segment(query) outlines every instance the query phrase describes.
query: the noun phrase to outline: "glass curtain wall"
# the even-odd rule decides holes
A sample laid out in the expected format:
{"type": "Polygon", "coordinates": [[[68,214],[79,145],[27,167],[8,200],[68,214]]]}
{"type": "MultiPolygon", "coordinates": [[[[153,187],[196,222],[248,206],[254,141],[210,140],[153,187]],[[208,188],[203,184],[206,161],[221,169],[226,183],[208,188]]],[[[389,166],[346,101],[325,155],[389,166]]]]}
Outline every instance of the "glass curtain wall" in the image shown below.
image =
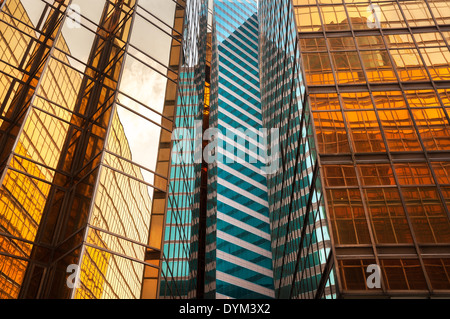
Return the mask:
{"type": "Polygon", "coordinates": [[[450,231],[449,198],[450,120],[449,116],[450,64],[450,2],[441,0],[387,1],[293,0],[299,44],[317,139],[326,196],[327,213],[332,234],[333,248],[340,296],[448,296],[450,291],[449,263],[450,231]],[[381,275],[381,288],[367,287],[368,265],[378,265],[381,275]]]}

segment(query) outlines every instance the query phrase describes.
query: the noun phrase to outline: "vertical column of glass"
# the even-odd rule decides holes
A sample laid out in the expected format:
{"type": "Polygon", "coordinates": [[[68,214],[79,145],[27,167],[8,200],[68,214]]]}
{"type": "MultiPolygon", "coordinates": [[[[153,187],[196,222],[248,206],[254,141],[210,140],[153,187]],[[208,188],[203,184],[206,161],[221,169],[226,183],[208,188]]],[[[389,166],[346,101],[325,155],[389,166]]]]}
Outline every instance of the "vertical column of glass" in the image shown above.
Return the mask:
{"type": "Polygon", "coordinates": [[[401,289],[405,295],[427,295],[432,291],[437,294],[450,284],[446,276],[438,275],[431,269],[443,269],[449,262],[447,251],[450,229],[446,175],[445,170],[448,146],[443,140],[448,140],[450,124],[446,108],[448,100],[442,100],[439,88],[447,88],[450,53],[444,30],[448,20],[442,18],[450,8],[446,1],[399,1],[356,3],[339,2],[326,4],[319,1],[294,1],[302,54],[313,113],[327,193],[328,210],[333,231],[341,293],[370,295],[395,294],[401,289]],[[384,277],[378,290],[367,286],[365,272],[369,264],[378,264],[384,277]],[[347,248],[356,248],[364,258],[347,248]],[[402,269],[403,273],[399,273],[394,269],[402,269]]]}
{"type": "Polygon", "coordinates": [[[152,215],[150,227],[149,244],[151,248],[147,248],[145,261],[150,264],[158,268],[146,266],[144,272],[144,278],[141,298],[146,299],[155,299],[159,297],[159,287],[161,282],[162,250],[164,238],[164,228],[166,213],[168,205],[170,169],[171,165],[172,135],[174,124],[176,105],[178,90],[178,74],[180,67],[182,51],[183,31],[186,13],[186,1],[177,1],[174,16],[169,64],[171,70],[177,70],[177,76],[171,71],[167,72],[168,80],[166,85],[163,112],[164,118],[161,120],[165,127],[170,127],[170,130],[162,130],[159,142],[158,158],[156,165],[156,171],[161,177],[156,177],[155,184],[158,187],[154,191],[152,207],[152,215]]]}
{"type": "Polygon", "coordinates": [[[215,131],[213,152],[208,169],[208,200],[206,284],[206,297],[211,298],[273,298],[272,256],[270,248],[270,229],[266,182],[266,159],[262,153],[266,150],[263,142],[261,106],[260,101],[259,66],[258,55],[259,31],[256,1],[247,1],[219,0],[214,2],[213,27],[213,48],[211,85],[212,89],[210,127],[215,131]]]}

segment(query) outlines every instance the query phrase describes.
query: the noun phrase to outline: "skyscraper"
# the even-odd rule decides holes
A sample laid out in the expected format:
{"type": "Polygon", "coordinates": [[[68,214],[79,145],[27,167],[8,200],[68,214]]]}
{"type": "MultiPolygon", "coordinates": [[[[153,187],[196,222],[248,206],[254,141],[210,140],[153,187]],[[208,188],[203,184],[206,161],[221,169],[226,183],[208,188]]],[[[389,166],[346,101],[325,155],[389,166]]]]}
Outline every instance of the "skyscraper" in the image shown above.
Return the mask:
{"type": "Polygon", "coordinates": [[[339,298],[450,297],[450,4],[444,0],[164,0],[0,0],[0,279],[0,298],[166,298],[275,298],[286,299],[339,298]]]}
{"type": "Polygon", "coordinates": [[[189,12],[184,1],[156,2],[148,0],[79,1],[29,1],[10,0],[1,2],[0,25],[2,54],[1,58],[0,117],[0,294],[1,298],[156,298],[161,264],[161,246],[166,205],[171,140],[177,96],[183,98],[177,91],[185,14],[189,12]],[[148,42],[148,33],[158,45],[148,42]]]}

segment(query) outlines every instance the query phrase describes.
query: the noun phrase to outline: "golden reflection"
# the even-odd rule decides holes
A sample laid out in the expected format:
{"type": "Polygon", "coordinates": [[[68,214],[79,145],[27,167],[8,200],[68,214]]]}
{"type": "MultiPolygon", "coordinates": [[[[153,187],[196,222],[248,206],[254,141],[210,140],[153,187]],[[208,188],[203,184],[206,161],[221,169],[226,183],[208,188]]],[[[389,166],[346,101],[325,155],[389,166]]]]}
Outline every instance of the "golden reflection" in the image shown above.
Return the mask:
{"type": "Polygon", "coordinates": [[[371,111],[347,111],[346,116],[348,125],[351,135],[355,153],[382,152],[386,150],[381,134],[377,118],[375,112],[371,111]]]}
{"type": "Polygon", "coordinates": [[[405,212],[402,205],[399,192],[396,188],[369,188],[364,190],[364,194],[370,217],[376,243],[390,243],[394,244],[401,243],[412,243],[412,238],[405,212]]]}
{"type": "MultiPolygon", "coordinates": [[[[412,244],[415,237],[419,244],[450,243],[450,223],[447,212],[450,206],[450,171],[448,163],[441,158],[430,163],[412,160],[413,156],[421,156],[424,151],[445,155],[450,149],[450,90],[445,82],[450,80],[450,31],[435,32],[421,27],[433,27],[435,23],[445,25],[450,24],[450,2],[444,0],[380,1],[375,3],[380,24],[373,23],[372,10],[368,10],[369,1],[293,0],[300,39],[299,43],[307,84],[311,89],[310,100],[320,154],[325,155],[322,167],[327,189],[328,212],[334,240],[337,245],[361,245],[370,243],[368,217],[374,244],[412,244]],[[402,91],[394,86],[415,86],[419,87],[402,91]],[[393,162],[383,155],[392,151],[393,162]],[[420,89],[423,81],[428,88],[420,89]],[[380,152],[372,157],[368,153],[380,152]],[[381,27],[383,35],[376,30],[381,27]],[[391,89],[385,91],[384,84],[391,89]],[[338,161],[346,161],[338,165],[338,161]]],[[[398,290],[428,289],[418,260],[382,260],[387,289],[398,290]]],[[[370,260],[341,260],[336,256],[344,290],[367,290],[365,270],[370,260]]],[[[436,275],[432,282],[433,287],[450,287],[450,277],[436,275]],[[436,278],[444,281],[441,286],[436,278]]],[[[428,269],[443,271],[447,262],[437,259],[429,262],[428,269]]]]}
{"type": "Polygon", "coordinates": [[[391,165],[389,164],[372,164],[370,165],[362,164],[358,166],[363,186],[374,186],[391,185],[395,185],[395,182],[391,165]]]}
{"type": "Polygon", "coordinates": [[[335,241],[338,245],[353,244],[366,244],[370,242],[368,227],[364,211],[362,198],[358,189],[352,189],[334,190],[328,190],[327,192],[329,212],[335,241]]]}
{"type": "Polygon", "coordinates": [[[427,5],[423,0],[417,1],[400,2],[403,12],[407,21],[410,26],[414,27],[425,26],[429,26],[434,24],[433,20],[427,5]]]}
{"type": "Polygon", "coordinates": [[[326,154],[339,153],[350,153],[347,134],[342,113],[338,112],[315,112],[314,116],[316,131],[318,138],[319,147],[320,153],[326,154]]]}
{"type": "Polygon", "coordinates": [[[379,110],[378,112],[382,125],[390,150],[394,152],[401,151],[417,151],[422,150],[417,134],[410,116],[408,110],[379,110]]]}
{"type": "Polygon", "coordinates": [[[408,212],[410,216],[416,238],[419,243],[445,243],[450,241],[450,222],[444,208],[437,191],[436,187],[407,187],[402,188],[402,193],[404,197],[408,212]]]}

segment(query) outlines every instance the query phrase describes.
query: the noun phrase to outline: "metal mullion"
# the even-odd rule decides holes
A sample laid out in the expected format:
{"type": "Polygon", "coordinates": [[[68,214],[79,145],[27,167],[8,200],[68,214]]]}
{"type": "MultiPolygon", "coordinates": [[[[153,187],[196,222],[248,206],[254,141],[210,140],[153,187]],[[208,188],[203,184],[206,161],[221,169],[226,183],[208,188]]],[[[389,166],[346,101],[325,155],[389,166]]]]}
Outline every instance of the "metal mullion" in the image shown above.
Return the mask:
{"type": "MultiPolygon", "coordinates": [[[[96,168],[99,166],[105,167],[115,172],[125,176],[129,178],[153,188],[154,189],[164,192],[164,191],[157,187],[147,182],[141,180],[131,175],[125,173],[116,168],[110,166],[104,163],[100,164],[96,167],[96,168]]],[[[91,173],[93,171],[92,169],[91,173]]]]}
{"type": "MultiPolygon", "coordinates": [[[[179,211],[180,205],[177,198],[176,200],[174,196],[174,195],[179,194],[181,193],[175,191],[174,189],[170,190],[171,185],[173,189],[172,183],[169,182],[169,191],[167,192],[168,196],[168,200],[171,202],[172,206],[172,218],[175,217],[175,225],[173,225],[172,220],[169,227],[170,228],[169,235],[169,239],[171,234],[173,226],[178,226],[178,221],[183,221],[182,216],[184,215],[179,211]],[[173,205],[173,201],[175,201],[175,205],[173,205]],[[173,196],[169,196],[170,193],[173,196]]],[[[185,206],[180,208],[183,209],[190,211],[190,206],[191,208],[192,204],[190,196],[187,196],[183,194],[180,194],[185,197],[186,197],[189,202],[189,206],[188,208],[186,204],[185,206]]],[[[180,241],[185,242],[188,238],[185,233],[184,231],[184,227],[179,227],[183,231],[179,232],[184,236],[182,240],[180,241]]],[[[189,255],[188,252],[187,255],[189,255]]]]}
{"type": "Polygon", "coordinates": [[[131,243],[132,244],[137,245],[150,249],[157,251],[160,251],[160,249],[144,244],[129,238],[123,236],[105,229],[92,225],[88,225],[84,227],[87,227],[88,229],[92,229],[96,231],[104,233],[110,236],[112,236],[131,243]]]}
{"type": "Polygon", "coordinates": [[[6,233],[5,233],[2,231],[0,231],[0,236],[6,237],[10,239],[10,240],[14,240],[23,242],[27,244],[34,245],[38,245],[36,246],[42,247],[46,249],[51,249],[53,248],[49,245],[44,244],[22,238],[6,233]]]}
{"type": "MultiPolygon", "coordinates": [[[[18,83],[20,85],[24,85],[25,83],[24,81],[17,79],[11,76],[11,74],[6,72],[2,70],[0,70],[0,73],[6,76],[7,76],[12,79],[11,87],[13,83],[18,83]]],[[[0,63],[2,63],[17,70],[19,72],[23,74],[24,74],[24,72],[15,67],[8,63],[2,60],[0,60],[0,63]]]]}
{"type": "MultiPolygon", "coordinates": [[[[113,110],[116,99],[115,100],[116,94],[113,92],[116,91],[110,88],[107,88],[109,92],[112,92],[110,96],[100,105],[97,105],[97,109],[94,114],[90,114],[92,115],[87,117],[89,123],[88,126],[98,125],[98,120],[109,111],[110,107],[113,110]],[[93,117],[96,113],[102,109],[103,107],[104,109],[98,115],[97,117],[93,118],[93,117]],[[113,99],[112,100],[112,101],[109,100],[113,99]],[[110,104],[109,105],[109,106],[106,105],[110,104]]],[[[114,114],[111,110],[111,116],[114,114]]],[[[107,141],[106,137],[104,141],[107,141]]]]}
{"type": "MultiPolygon", "coordinates": [[[[0,256],[4,256],[8,257],[12,259],[18,259],[28,263],[30,262],[30,259],[28,258],[23,257],[14,255],[4,252],[0,251],[0,256]]],[[[47,267],[46,266],[46,264],[44,264],[38,261],[34,261],[34,265],[35,264],[43,268],[47,267]]],[[[13,279],[12,281],[15,283],[16,283],[13,279]]],[[[20,284],[18,288],[20,289],[20,284]]]]}
{"type": "MultiPolygon", "coordinates": [[[[8,234],[1,231],[5,229],[4,227],[0,227],[0,237],[5,237],[8,239],[8,243],[12,246],[16,252],[29,257],[24,257],[30,259],[29,253],[27,253],[21,246],[20,248],[20,243],[17,243],[17,241],[31,245],[36,245],[38,244],[32,241],[21,239],[15,236],[9,235],[8,234]]],[[[37,246],[43,247],[47,249],[52,249],[50,248],[44,247],[43,245],[39,245],[37,246]]],[[[35,226],[37,225],[32,225],[35,226]]],[[[17,256],[19,255],[14,255],[17,256]]]]}
{"type": "MultiPolygon", "coordinates": [[[[179,83],[178,82],[172,79],[165,74],[158,70],[154,67],[153,67],[149,64],[147,62],[143,61],[140,59],[136,57],[132,54],[130,53],[126,53],[130,56],[150,69],[166,78],[170,81],[174,83],[175,84],[179,83]]],[[[178,74],[177,77],[178,79],[178,74]]]]}
{"type": "MultiPolygon", "coordinates": [[[[133,228],[133,230],[137,230],[138,229],[137,225],[136,220],[139,220],[140,221],[144,219],[142,215],[140,215],[135,219],[136,218],[131,218],[131,222],[132,223],[126,225],[129,226],[132,224],[133,228]]],[[[127,233],[127,229],[128,230],[126,226],[123,222],[124,221],[120,220],[119,219],[118,224],[120,224],[127,233]]],[[[117,184],[117,185],[121,184],[117,181],[117,175],[115,174],[114,173],[112,178],[117,184]]],[[[121,196],[125,197],[120,187],[118,190],[121,196]]],[[[132,197],[137,203],[137,198],[136,198],[133,193],[132,197]]],[[[109,193],[106,196],[112,200],[112,199],[109,193]]],[[[125,175],[125,174],[118,172],[117,173],[117,174],[126,176],[125,175]]],[[[109,166],[105,165],[104,166],[109,168],[112,169],[109,166]]],[[[127,209],[128,207],[128,203],[126,203],[127,209]]],[[[92,224],[88,223],[88,227],[89,226],[92,224]]],[[[129,180],[127,180],[128,182],[129,185],[129,180]]],[[[96,206],[95,202],[94,205],[95,206],[96,206]]]]}
{"type": "MultiPolygon", "coordinates": [[[[175,191],[174,189],[170,190],[170,186],[173,184],[169,182],[169,191],[167,194],[169,194],[173,196],[169,196],[169,201],[171,201],[172,207],[172,216],[175,217],[175,224],[178,225],[178,221],[183,221],[182,216],[184,215],[179,211],[180,207],[180,205],[182,210],[183,209],[190,211],[192,206],[191,197],[183,194],[182,192],[181,195],[187,198],[189,202],[189,207],[186,206],[188,205],[181,205],[180,204],[176,198],[175,200],[175,195],[181,193],[175,191]],[[175,202],[175,205],[173,205],[173,202],[175,202]]],[[[182,231],[182,235],[184,235],[183,240],[183,241],[188,239],[185,233],[184,228],[185,227],[181,227],[182,231]]],[[[170,231],[171,232],[173,225],[171,221],[170,231]]]]}
{"type": "MultiPolygon", "coordinates": [[[[70,241],[72,239],[77,235],[86,229],[87,226],[82,226],[82,227],[78,229],[75,231],[62,241],[57,244],[56,249],[59,249],[59,247],[70,241]]],[[[66,253],[60,257],[52,262],[52,265],[56,264],[58,261],[68,254],[68,253],[66,253]]],[[[78,247],[82,246],[82,243],[78,243],[80,244],[74,246],[69,253],[73,251],[74,250],[78,247]]],[[[54,249],[53,245],[50,249],[54,249]]]]}
{"type": "MultiPolygon", "coordinates": [[[[59,104],[53,101],[52,101],[45,97],[41,95],[37,94],[36,96],[41,99],[57,107],[58,108],[70,113],[73,115],[86,121],[88,119],[86,116],[79,113],[74,113],[74,111],[59,104]]],[[[34,105],[33,106],[34,108],[40,110],[44,112],[44,110],[34,105]]],[[[57,116],[53,114],[49,114],[56,117],[58,117],[57,116]]],[[[62,119],[60,120],[64,121],[69,122],[67,121],[62,119]]],[[[75,124],[71,123],[69,124],[73,125],[75,124]]]]}
{"type": "MultiPolygon", "coordinates": [[[[115,66],[115,64],[119,62],[121,60],[120,59],[124,58],[126,53],[123,47],[122,48],[114,44],[112,44],[112,49],[118,49],[118,51],[113,57],[109,56],[110,59],[106,62],[108,62],[107,66],[108,67],[103,70],[101,70],[101,76],[113,82],[117,82],[117,87],[119,83],[119,81],[115,81],[109,74],[109,72],[113,70],[115,66]]],[[[102,83],[102,85],[112,91],[116,91],[118,89],[109,87],[104,83],[102,83]]],[[[116,36],[115,39],[113,40],[117,40],[116,36]]],[[[94,81],[97,82],[97,79],[94,81]]]]}
{"type": "MultiPolygon", "coordinates": [[[[10,76],[12,75],[4,71],[0,70],[0,74],[5,76],[8,77],[8,80],[11,79],[11,83],[3,101],[0,105],[0,119],[7,119],[9,123],[10,122],[12,122],[6,116],[6,112],[4,117],[1,114],[3,114],[6,110],[6,101],[11,99],[11,95],[14,93],[13,90],[17,90],[19,86],[24,85],[25,85],[25,81],[19,80],[13,77],[10,76]]],[[[19,72],[23,75],[23,72],[19,71],[19,72]]],[[[0,61],[0,65],[2,62],[4,61],[0,61]]],[[[12,99],[11,101],[10,105],[11,103],[12,105],[12,99]]]]}
{"type": "MultiPolygon", "coordinates": [[[[33,26],[31,26],[18,19],[14,16],[4,10],[2,10],[3,6],[5,6],[6,0],[0,9],[1,13],[9,17],[12,21],[16,21],[19,24],[21,24],[31,29],[37,33],[41,35],[42,35],[42,31],[33,26]]],[[[3,19],[0,20],[0,21],[5,24],[14,29],[17,31],[19,31],[23,34],[25,35],[25,34],[31,38],[37,41],[39,41],[38,39],[26,33],[24,33],[24,31],[13,25],[3,19]]]]}
{"type": "MultiPolygon", "coordinates": [[[[173,278],[175,278],[171,267],[167,267],[167,270],[170,275],[170,280],[169,282],[166,276],[166,273],[159,270],[158,279],[158,290],[157,295],[159,295],[160,291],[160,281],[159,279],[161,275],[166,279],[166,288],[169,288],[171,293],[170,295],[171,297],[175,296],[180,297],[176,299],[181,299],[181,293],[179,292],[178,285],[173,284],[174,282],[173,278]],[[172,290],[173,286],[176,289],[177,295],[173,294],[172,290]]],[[[164,254],[166,253],[162,253],[162,262],[164,262],[168,263],[170,259],[169,257],[164,254]]],[[[157,268],[160,269],[161,267],[157,268]]]]}
{"type": "MultiPolygon", "coordinates": [[[[68,67],[74,71],[78,73],[82,73],[84,77],[94,82],[96,81],[96,78],[94,78],[85,72],[85,73],[82,72],[68,62],[63,61],[55,56],[52,56],[52,59],[59,62],[64,65],[68,67]]],[[[54,48],[60,52],[60,53],[64,54],[72,59],[73,59],[79,63],[83,64],[86,68],[87,69],[95,71],[96,73],[100,73],[103,71],[101,71],[95,67],[88,65],[80,60],[65,52],[60,49],[56,48],[54,48]]]]}
{"type": "MultiPolygon", "coordinates": [[[[32,175],[26,172],[24,172],[20,170],[10,166],[6,166],[5,169],[5,171],[9,170],[14,171],[25,176],[38,181],[42,182],[46,184],[53,185],[52,183],[48,181],[38,177],[32,175]]],[[[64,188],[60,187],[56,187],[60,190],[64,190],[64,188]]]]}
{"type": "MultiPolygon", "coordinates": [[[[109,32],[109,34],[114,34],[114,37],[117,38],[116,34],[117,34],[120,29],[124,27],[127,21],[133,16],[134,12],[136,12],[136,2],[134,5],[130,7],[128,5],[124,5],[131,10],[128,12],[122,8],[120,9],[120,13],[119,18],[123,13],[124,17],[118,21],[115,29],[109,32]]],[[[107,0],[112,6],[117,7],[117,3],[112,3],[111,0],[107,0]]],[[[113,9],[110,11],[112,12],[115,10],[113,9]]],[[[126,3],[122,3],[123,5],[126,3]]]]}
{"type": "MultiPolygon", "coordinates": [[[[12,124],[16,123],[16,119],[21,117],[24,116],[24,125],[26,121],[26,118],[25,120],[28,111],[31,107],[33,98],[34,98],[34,95],[29,98],[29,99],[25,101],[25,105],[29,104],[30,106],[29,108],[21,108],[20,112],[16,115],[15,119],[8,119],[7,122],[12,124]]],[[[10,126],[4,131],[3,132],[4,135],[14,136],[15,135],[9,133],[15,128],[10,126]]],[[[11,102],[11,104],[14,103],[14,98],[11,102]]]]}
{"type": "Polygon", "coordinates": [[[69,175],[67,173],[60,171],[57,169],[52,168],[48,166],[38,162],[32,159],[26,157],[15,152],[13,152],[14,156],[17,157],[22,158],[22,159],[32,163],[36,165],[41,166],[48,170],[50,170],[56,173],[58,173],[67,177],[69,177],[69,175]]]}
{"type": "MultiPolygon", "coordinates": [[[[58,116],[48,111],[44,110],[41,108],[36,106],[32,106],[32,108],[43,113],[48,115],[66,124],[71,125],[77,129],[78,130],[82,129],[78,126],[72,123],[71,122],[61,118],[58,116]]],[[[44,126],[44,129],[48,135],[51,135],[48,131],[47,129],[48,128],[44,126]]],[[[42,120],[39,118],[38,120],[42,123],[42,120]]]]}

